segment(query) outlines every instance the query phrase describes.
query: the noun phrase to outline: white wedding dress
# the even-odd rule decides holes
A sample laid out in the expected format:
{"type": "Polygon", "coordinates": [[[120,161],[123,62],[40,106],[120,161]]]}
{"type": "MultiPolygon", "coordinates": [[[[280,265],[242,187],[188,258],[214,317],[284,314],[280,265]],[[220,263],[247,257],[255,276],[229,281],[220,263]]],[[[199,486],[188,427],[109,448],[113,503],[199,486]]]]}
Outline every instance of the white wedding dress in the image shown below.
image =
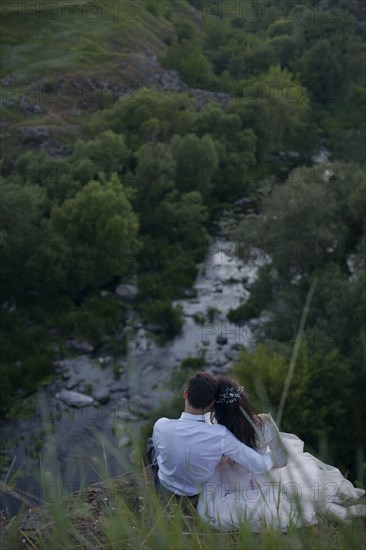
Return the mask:
{"type": "Polygon", "coordinates": [[[286,532],[290,525],[297,527],[317,524],[320,516],[345,520],[352,516],[366,516],[366,503],[359,500],[365,495],[365,491],[354,487],[350,481],[346,480],[338,469],[324,463],[307,452],[303,452],[304,443],[294,434],[280,432],[280,442],[277,436],[276,449],[270,444],[273,433],[269,426],[275,424],[269,415],[261,415],[263,420],[263,428],[258,433],[258,446],[256,450],[261,453],[272,447],[272,454],[287,455],[287,465],[281,468],[275,468],[264,474],[259,475],[251,473],[244,467],[231,461],[223,456],[213,476],[205,485],[198,501],[197,510],[202,519],[215,529],[222,531],[238,530],[242,524],[247,523],[253,532],[260,532],[264,526],[271,526],[286,532]],[[277,446],[282,443],[282,449],[277,446]]]}

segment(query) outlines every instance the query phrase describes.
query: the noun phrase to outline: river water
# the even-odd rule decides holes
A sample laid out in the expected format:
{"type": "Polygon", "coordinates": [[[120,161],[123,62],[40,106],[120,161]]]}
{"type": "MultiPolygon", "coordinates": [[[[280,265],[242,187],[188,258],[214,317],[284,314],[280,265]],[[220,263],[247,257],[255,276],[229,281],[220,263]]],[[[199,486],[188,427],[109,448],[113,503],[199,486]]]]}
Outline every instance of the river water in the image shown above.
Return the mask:
{"type": "Polygon", "coordinates": [[[49,384],[38,389],[36,393],[22,400],[16,418],[4,420],[0,426],[2,469],[2,479],[18,493],[18,498],[3,492],[1,506],[11,515],[18,511],[20,505],[19,494],[27,500],[28,504],[54,500],[67,491],[71,492],[106,477],[112,477],[133,469],[134,454],[132,450],[132,442],[144,422],[138,413],[147,413],[159,405],[167,403],[174,393],[169,384],[172,371],[179,368],[181,361],[188,357],[204,356],[207,370],[215,374],[227,372],[238,355],[241,346],[249,346],[254,342],[251,326],[238,328],[228,322],[226,316],[229,309],[237,307],[247,300],[259,266],[266,260],[259,254],[254,254],[251,261],[244,263],[239,257],[234,243],[226,239],[227,231],[239,222],[229,212],[220,218],[215,237],[210,244],[194,285],[195,296],[175,301],[183,310],[184,322],[181,334],[172,341],[162,346],[149,336],[137,318],[131,318],[130,325],[132,329],[127,356],[116,360],[103,356],[95,357],[89,352],[57,362],[55,375],[49,384]],[[86,407],[69,406],[64,398],[65,390],[78,392],[99,395],[104,394],[105,405],[94,401],[86,407]],[[55,482],[56,478],[61,482],[59,487],[55,482]]]}

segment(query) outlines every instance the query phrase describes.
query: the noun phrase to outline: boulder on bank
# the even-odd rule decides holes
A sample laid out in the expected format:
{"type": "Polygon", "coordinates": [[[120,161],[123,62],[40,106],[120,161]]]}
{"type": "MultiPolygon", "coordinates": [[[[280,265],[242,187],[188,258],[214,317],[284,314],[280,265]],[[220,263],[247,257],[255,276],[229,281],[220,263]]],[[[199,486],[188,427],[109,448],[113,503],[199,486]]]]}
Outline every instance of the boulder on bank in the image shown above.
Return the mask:
{"type": "Polygon", "coordinates": [[[94,399],[100,403],[101,404],[105,404],[109,402],[110,398],[110,391],[106,388],[101,388],[101,389],[95,391],[93,394],[94,399]]]}
{"type": "Polygon", "coordinates": [[[77,407],[83,407],[93,405],[95,400],[91,397],[82,393],[64,389],[57,393],[55,397],[61,400],[66,404],[70,406],[77,407]]]}
{"type": "Polygon", "coordinates": [[[93,345],[86,341],[83,341],[75,339],[71,339],[66,341],[66,346],[69,350],[74,351],[85,353],[92,353],[94,348],[93,345]]]}
{"type": "Polygon", "coordinates": [[[186,288],[182,290],[181,291],[181,297],[184,298],[189,299],[194,298],[197,296],[197,292],[196,289],[192,288],[186,288]]]}
{"type": "Polygon", "coordinates": [[[115,294],[120,298],[121,298],[126,301],[131,302],[135,301],[137,297],[138,293],[138,288],[136,285],[130,284],[120,284],[115,290],[115,294]]]}
{"type": "Polygon", "coordinates": [[[234,346],[230,346],[232,347],[226,351],[225,352],[225,357],[230,360],[233,361],[237,361],[240,357],[240,350],[235,348],[234,346]]]}

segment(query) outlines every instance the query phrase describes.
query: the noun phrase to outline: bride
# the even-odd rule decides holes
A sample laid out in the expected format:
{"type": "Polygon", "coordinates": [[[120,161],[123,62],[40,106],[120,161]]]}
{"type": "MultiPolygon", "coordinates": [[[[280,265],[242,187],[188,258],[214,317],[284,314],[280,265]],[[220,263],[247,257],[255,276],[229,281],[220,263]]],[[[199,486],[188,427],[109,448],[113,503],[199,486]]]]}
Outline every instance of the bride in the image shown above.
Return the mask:
{"type": "Polygon", "coordinates": [[[290,525],[297,527],[318,523],[319,516],[345,520],[350,517],[366,515],[365,491],[354,487],[351,482],[345,479],[337,468],[328,465],[303,450],[304,443],[295,435],[279,431],[270,414],[256,414],[253,409],[242,387],[234,381],[227,378],[221,378],[213,411],[205,418],[209,422],[217,422],[225,426],[240,440],[260,453],[265,453],[268,447],[272,450],[277,468],[260,475],[254,474],[225,456],[221,460],[213,476],[204,486],[197,505],[198,514],[212,527],[222,531],[236,530],[247,521],[254,532],[259,532],[266,526],[272,526],[285,532],[290,525]]]}

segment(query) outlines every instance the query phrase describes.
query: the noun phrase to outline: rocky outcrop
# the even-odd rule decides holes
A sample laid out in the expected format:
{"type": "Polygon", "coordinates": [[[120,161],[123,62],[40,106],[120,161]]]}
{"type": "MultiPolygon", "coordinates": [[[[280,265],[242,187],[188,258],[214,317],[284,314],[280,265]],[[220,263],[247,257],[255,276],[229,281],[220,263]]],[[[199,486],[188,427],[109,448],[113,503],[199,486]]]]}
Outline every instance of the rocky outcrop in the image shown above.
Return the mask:
{"type": "Polygon", "coordinates": [[[38,127],[24,127],[19,129],[19,131],[23,146],[24,145],[39,145],[44,142],[48,139],[48,131],[46,128],[38,127]]]}

